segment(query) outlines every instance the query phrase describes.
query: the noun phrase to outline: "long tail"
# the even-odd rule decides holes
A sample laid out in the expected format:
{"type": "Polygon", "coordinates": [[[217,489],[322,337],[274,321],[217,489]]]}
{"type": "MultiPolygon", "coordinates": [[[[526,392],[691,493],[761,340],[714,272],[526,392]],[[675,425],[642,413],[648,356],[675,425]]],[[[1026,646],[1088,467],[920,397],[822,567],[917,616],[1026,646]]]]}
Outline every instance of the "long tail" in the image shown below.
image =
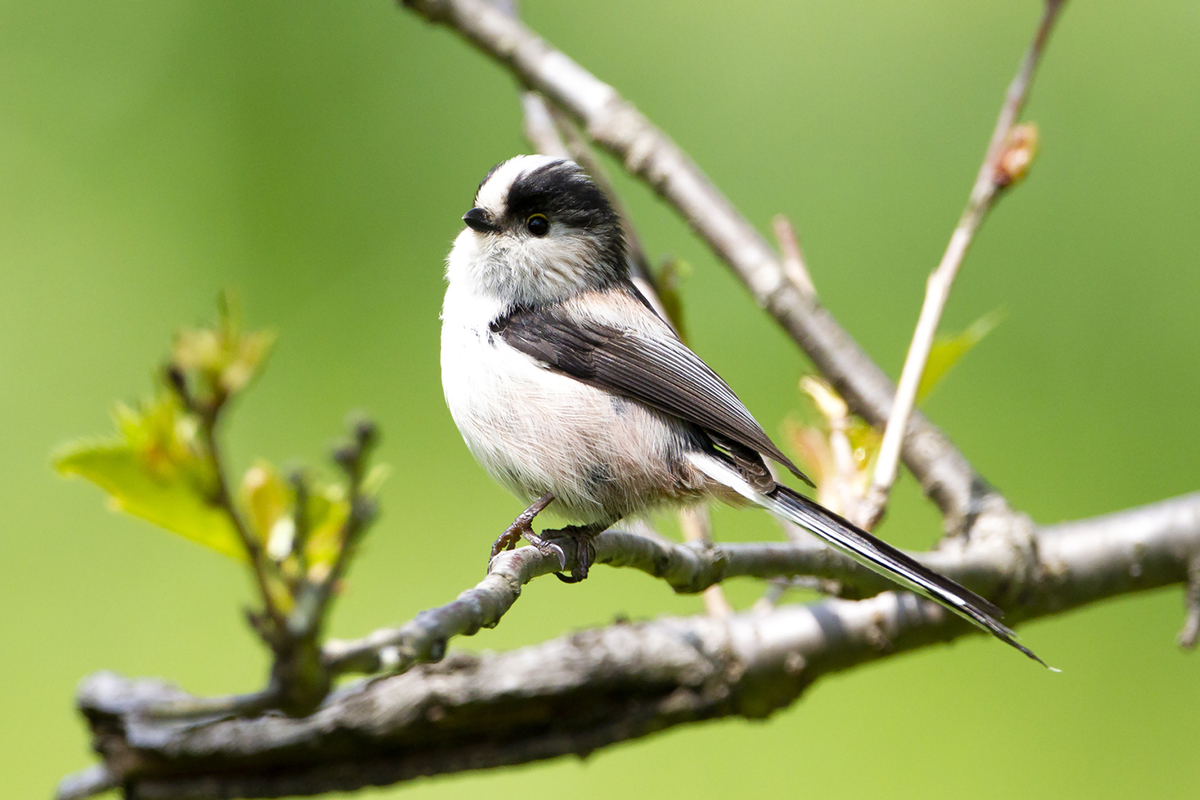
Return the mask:
{"type": "Polygon", "coordinates": [[[1049,667],[1035,654],[1017,641],[1015,633],[998,620],[1003,617],[1002,609],[959,584],[923,565],[905,553],[859,528],[852,523],[811,500],[782,485],[765,494],[754,490],[735,470],[711,456],[697,454],[688,459],[710,478],[733,489],[748,499],[810,531],[865,566],[915,592],[939,603],[1043,665],[1049,667]]]}

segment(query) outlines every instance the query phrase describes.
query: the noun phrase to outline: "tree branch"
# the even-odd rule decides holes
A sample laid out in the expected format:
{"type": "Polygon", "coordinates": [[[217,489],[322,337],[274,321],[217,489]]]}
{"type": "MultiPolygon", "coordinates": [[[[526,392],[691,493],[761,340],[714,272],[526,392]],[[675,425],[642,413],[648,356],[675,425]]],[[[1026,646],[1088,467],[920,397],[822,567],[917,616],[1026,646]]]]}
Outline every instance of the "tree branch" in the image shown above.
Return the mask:
{"type": "MultiPolygon", "coordinates": [[[[524,86],[537,91],[581,123],[590,138],[617,158],[629,172],[647,182],[735,272],[754,297],[794,339],[855,412],[871,424],[882,428],[892,405],[894,384],[815,298],[806,296],[786,275],[780,260],[768,243],[678,146],[617,92],[487,0],[402,0],[403,4],[432,22],[447,26],[507,68],[524,86]]],[[[926,493],[940,508],[951,530],[963,529],[982,509],[1003,507],[1005,501],[984,481],[938,428],[917,412],[909,422],[901,456],[926,493]]]]}
{"type": "Polygon", "coordinates": [[[1044,12],[1032,42],[1010,86],[968,201],[941,261],[928,279],[926,296],[902,371],[894,403],[891,409],[877,461],[873,481],[866,495],[862,518],[856,521],[869,530],[882,518],[888,496],[896,478],[902,437],[915,405],[918,388],[931,352],[938,325],[958,270],[975,235],[998,196],[1022,177],[1030,165],[1036,145],[1036,129],[1032,126],[1015,126],[1026,101],[1038,63],[1065,0],[1046,0],[1044,12]]]}
{"type": "MultiPolygon", "coordinates": [[[[778,542],[717,544],[702,542],[676,543],[660,537],[627,531],[608,530],[593,539],[594,563],[636,569],[663,580],[679,593],[699,593],[731,577],[769,578],[802,575],[817,576],[835,584],[843,596],[864,597],[892,588],[894,584],[846,556],[814,541],[806,545],[778,542]]],[[[576,566],[578,555],[573,539],[556,539],[568,560],[564,569],[555,556],[542,555],[536,548],[526,547],[496,555],[484,580],[448,604],[421,612],[410,623],[395,629],[383,629],[355,642],[329,641],[324,648],[324,660],[331,673],[403,672],[417,664],[441,660],[450,637],[473,634],[483,627],[493,627],[519,598],[522,586],[537,577],[576,566]]],[[[917,555],[938,569],[944,560],[951,571],[968,561],[956,556],[952,563],[935,553],[917,555]]],[[[979,544],[977,551],[984,560],[983,547],[979,544]]]]}
{"type": "MultiPolygon", "coordinates": [[[[357,683],[332,695],[316,713],[302,718],[276,716],[183,723],[146,718],[138,710],[181,699],[181,690],[158,681],[132,681],[107,673],[96,674],[82,684],[78,701],[91,726],[107,772],[93,770],[64,780],[58,797],[85,797],[77,787],[123,785],[129,798],[189,798],[274,797],[353,789],[442,774],[584,754],[613,743],[639,738],[678,725],[729,716],[761,718],[793,703],[818,677],[971,633],[975,630],[937,605],[905,593],[886,592],[865,601],[830,600],[813,606],[783,605],[763,614],[745,613],[722,619],[702,616],[610,625],[502,654],[453,654],[437,664],[418,665],[403,675],[357,683]]],[[[1105,598],[1186,582],[1190,563],[1200,551],[1200,492],[1117,514],[1037,529],[1026,521],[1009,530],[990,530],[955,555],[956,542],[938,556],[976,575],[975,585],[993,585],[1014,622],[1061,613],[1105,598]],[[990,545],[999,551],[1022,539],[1030,545],[1005,560],[966,558],[967,549],[990,545]]],[[[648,556],[636,547],[628,559],[639,563],[648,556]]],[[[726,560],[727,577],[739,557],[726,560]]]]}

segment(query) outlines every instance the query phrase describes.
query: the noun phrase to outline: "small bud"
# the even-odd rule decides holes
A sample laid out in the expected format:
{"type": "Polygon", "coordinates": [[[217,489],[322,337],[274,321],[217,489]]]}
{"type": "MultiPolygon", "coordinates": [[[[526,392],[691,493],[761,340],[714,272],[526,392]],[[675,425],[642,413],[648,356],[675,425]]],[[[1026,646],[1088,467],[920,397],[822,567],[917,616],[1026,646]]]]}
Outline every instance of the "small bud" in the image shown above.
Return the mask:
{"type": "Polygon", "coordinates": [[[179,398],[184,399],[188,398],[186,382],[186,378],[182,369],[176,363],[169,363],[165,368],[164,373],[168,385],[179,398]]]}
{"type": "Polygon", "coordinates": [[[353,435],[360,448],[365,450],[373,446],[377,440],[378,434],[377,426],[372,420],[365,418],[360,418],[353,423],[353,435]]]}
{"type": "Polygon", "coordinates": [[[828,383],[818,378],[806,375],[800,382],[800,388],[809,394],[820,411],[826,418],[832,421],[845,419],[848,414],[848,408],[845,402],[828,383]]]}
{"type": "Polygon", "coordinates": [[[297,494],[298,497],[302,495],[307,495],[307,475],[304,467],[295,467],[287,470],[287,480],[289,484],[297,494]]]}
{"type": "Polygon", "coordinates": [[[356,465],[360,450],[355,444],[348,443],[337,446],[333,451],[332,456],[334,461],[346,471],[352,471],[356,465]]]}
{"type": "Polygon", "coordinates": [[[996,164],[993,180],[997,188],[1006,188],[1022,180],[1027,174],[1037,153],[1039,138],[1038,127],[1033,123],[1026,123],[1014,127],[1009,131],[996,164]]]}
{"type": "Polygon", "coordinates": [[[291,517],[281,516],[275,522],[269,531],[266,550],[269,557],[274,561],[278,563],[282,562],[293,554],[296,530],[295,522],[291,517]]]}

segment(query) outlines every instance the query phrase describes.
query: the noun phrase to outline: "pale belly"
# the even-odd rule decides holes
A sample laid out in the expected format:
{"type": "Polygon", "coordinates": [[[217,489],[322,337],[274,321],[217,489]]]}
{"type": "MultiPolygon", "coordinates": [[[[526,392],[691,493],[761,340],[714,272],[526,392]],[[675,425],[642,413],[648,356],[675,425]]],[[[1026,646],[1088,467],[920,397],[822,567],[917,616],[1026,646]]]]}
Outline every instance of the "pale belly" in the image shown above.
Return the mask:
{"type": "Polygon", "coordinates": [[[704,479],[681,458],[690,436],[684,428],[655,411],[547,370],[487,332],[486,326],[471,327],[448,320],[443,323],[441,362],[443,386],[449,410],[472,454],[492,477],[527,503],[550,491],[556,496],[552,509],[574,523],[610,523],[666,502],[698,498],[704,479]]]}

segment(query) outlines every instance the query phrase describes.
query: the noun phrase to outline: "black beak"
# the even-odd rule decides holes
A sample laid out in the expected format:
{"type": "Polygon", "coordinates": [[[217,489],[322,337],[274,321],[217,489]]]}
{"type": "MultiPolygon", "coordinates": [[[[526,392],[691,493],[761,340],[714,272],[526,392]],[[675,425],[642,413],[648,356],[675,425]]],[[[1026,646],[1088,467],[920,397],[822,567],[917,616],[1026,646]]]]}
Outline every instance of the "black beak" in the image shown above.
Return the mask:
{"type": "Polygon", "coordinates": [[[483,233],[494,233],[499,231],[500,227],[491,222],[487,213],[481,208],[477,207],[469,210],[462,218],[466,225],[476,232],[483,233]]]}

